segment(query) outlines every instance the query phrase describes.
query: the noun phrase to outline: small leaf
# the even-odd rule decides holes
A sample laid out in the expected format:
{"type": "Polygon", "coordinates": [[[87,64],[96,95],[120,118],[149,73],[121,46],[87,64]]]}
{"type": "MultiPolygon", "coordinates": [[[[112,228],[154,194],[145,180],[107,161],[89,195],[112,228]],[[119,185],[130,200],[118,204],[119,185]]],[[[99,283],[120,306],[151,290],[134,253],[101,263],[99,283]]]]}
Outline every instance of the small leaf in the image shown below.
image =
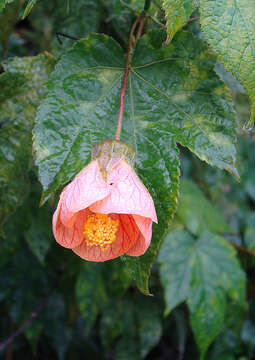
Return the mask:
{"type": "Polygon", "coordinates": [[[204,36],[227,70],[230,70],[236,77],[246,88],[251,101],[251,122],[254,122],[255,116],[255,60],[255,27],[254,23],[255,13],[255,5],[254,1],[246,0],[200,0],[200,19],[204,36]]]}
{"type": "MultiPolygon", "coordinates": [[[[160,225],[154,226],[151,246],[144,256],[136,258],[128,257],[127,262],[141,291],[149,295],[148,282],[150,267],[156,256],[163,238],[176,209],[178,193],[179,169],[179,157],[177,143],[187,147],[201,158],[210,164],[226,169],[238,177],[235,167],[235,133],[236,125],[231,102],[226,88],[214,72],[215,58],[209,54],[202,41],[185,32],[178,34],[170,45],[161,48],[165,35],[160,31],[152,31],[138,41],[132,60],[128,80],[121,140],[130,144],[137,152],[137,171],[152,195],[155,203],[160,225]]],[[[48,83],[49,93],[39,108],[34,133],[34,146],[40,179],[43,186],[42,202],[46,201],[57,188],[71,180],[89,161],[91,146],[97,142],[114,137],[119,107],[119,96],[124,69],[125,59],[122,49],[113,39],[103,35],[93,34],[75,44],[73,48],[62,57],[48,83]]]]}
{"type": "Polygon", "coordinates": [[[219,210],[215,208],[205,196],[199,188],[195,183],[189,180],[183,180],[180,185],[180,196],[178,204],[177,216],[190,232],[195,235],[199,235],[207,229],[213,232],[220,233],[226,232],[230,232],[231,228],[227,224],[219,210]]]}
{"type": "Polygon", "coordinates": [[[27,175],[29,169],[32,149],[31,145],[31,132],[36,110],[40,100],[45,93],[45,89],[43,85],[52,69],[54,65],[54,59],[48,54],[41,54],[36,57],[12,58],[3,64],[5,71],[0,77],[0,85],[1,89],[0,100],[1,121],[0,134],[1,138],[0,151],[0,228],[6,219],[22,202],[26,196],[29,186],[27,175]]]}
{"type": "Polygon", "coordinates": [[[176,230],[168,235],[165,239],[159,255],[161,281],[165,290],[166,314],[183,301],[187,302],[191,315],[191,323],[197,343],[200,349],[202,358],[210,344],[220,332],[226,312],[226,301],[228,297],[243,307],[246,307],[245,296],[245,276],[235,256],[235,250],[222,238],[206,230],[196,242],[188,233],[184,231],[176,230]]]}
{"type": "Polygon", "coordinates": [[[29,14],[34,6],[36,4],[37,0],[29,0],[28,4],[27,4],[23,14],[22,16],[22,20],[26,18],[29,14]]]}
{"type": "Polygon", "coordinates": [[[180,29],[187,23],[190,16],[198,6],[198,0],[163,0],[162,6],[165,12],[166,18],[167,32],[170,38],[171,41],[173,37],[174,37],[175,33],[180,29]]]}

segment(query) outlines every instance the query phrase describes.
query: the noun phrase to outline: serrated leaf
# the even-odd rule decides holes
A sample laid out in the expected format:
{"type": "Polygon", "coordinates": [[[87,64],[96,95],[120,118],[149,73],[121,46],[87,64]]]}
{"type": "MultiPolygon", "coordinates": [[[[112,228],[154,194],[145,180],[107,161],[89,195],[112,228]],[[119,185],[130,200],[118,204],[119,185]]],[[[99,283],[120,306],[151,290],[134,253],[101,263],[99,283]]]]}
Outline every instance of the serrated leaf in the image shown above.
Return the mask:
{"type": "MultiPolygon", "coordinates": [[[[215,59],[208,52],[202,41],[185,32],[178,34],[173,43],[163,48],[161,46],[165,36],[163,32],[153,31],[138,41],[132,60],[128,82],[121,140],[133,146],[137,154],[137,171],[154,198],[160,225],[155,227],[152,243],[145,256],[137,258],[128,258],[128,263],[141,290],[148,295],[148,280],[150,267],[157,254],[163,236],[175,211],[178,195],[179,161],[177,142],[187,147],[205,161],[220,168],[224,168],[237,175],[234,165],[235,157],[235,120],[228,92],[213,70],[215,59]]],[[[114,137],[119,105],[119,96],[125,61],[123,52],[118,44],[110,38],[103,35],[90,35],[88,39],[81,40],[61,59],[48,83],[49,94],[40,106],[34,131],[34,141],[40,178],[44,190],[42,200],[45,201],[57,188],[70,180],[89,161],[91,145],[101,140],[114,137]]]]}
{"type": "Polygon", "coordinates": [[[1,121],[0,134],[1,138],[0,153],[0,227],[6,219],[23,201],[28,191],[29,183],[27,177],[32,150],[31,143],[31,132],[36,109],[40,101],[46,90],[43,86],[54,65],[54,59],[48,54],[42,54],[35,57],[17,58],[12,58],[3,64],[5,71],[0,77],[0,85],[1,89],[0,100],[1,121]]]}
{"type": "Polygon", "coordinates": [[[241,268],[239,263],[235,256],[235,251],[223,238],[208,231],[205,231],[198,240],[194,240],[188,232],[177,230],[168,235],[165,239],[159,255],[161,281],[165,290],[166,314],[183,301],[187,302],[191,315],[191,323],[197,343],[200,348],[202,359],[208,347],[220,331],[223,323],[226,312],[226,305],[227,297],[244,307],[246,306],[245,299],[245,275],[241,268]]]}
{"type": "Polygon", "coordinates": [[[224,65],[226,69],[231,71],[236,77],[246,88],[251,101],[251,122],[254,122],[255,116],[255,30],[255,25],[254,21],[255,13],[255,5],[254,1],[246,0],[200,0],[200,19],[204,36],[218,56],[220,60],[224,65]]]}
{"type": "Polygon", "coordinates": [[[218,233],[231,232],[231,229],[224,219],[223,216],[218,209],[214,207],[195,183],[186,179],[181,181],[180,188],[180,196],[178,204],[177,215],[180,220],[192,234],[196,235],[200,235],[203,231],[208,230],[218,233]]]}
{"type": "Polygon", "coordinates": [[[197,0],[163,0],[162,6],[165,12],[166,18],[167,32],[171,41],[173,37],[174,37],[175,33],[180,29],[187,23],[190,16],[198,6],[199,1],[197,0]]]}

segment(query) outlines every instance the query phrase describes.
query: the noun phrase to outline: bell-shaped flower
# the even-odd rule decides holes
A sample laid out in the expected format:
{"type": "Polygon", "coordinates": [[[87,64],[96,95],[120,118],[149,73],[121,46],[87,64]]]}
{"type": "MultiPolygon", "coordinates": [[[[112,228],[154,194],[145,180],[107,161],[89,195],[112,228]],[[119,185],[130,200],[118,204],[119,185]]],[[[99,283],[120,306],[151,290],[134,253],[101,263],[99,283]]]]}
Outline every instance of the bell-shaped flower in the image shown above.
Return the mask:
{"type": "Polygon", "coordinates": [[[157,218],[152,197],[140,180],[131,166],[134,156],[134,152],[128,145],[116,140],[108,140],[95,145],[92,151],[92,161],[65,187],[60,196],[58,205],[53,217],[53,231],[56,241],[61,245],[72,250],[82,258],[91,261],[104,261],[118,257],[124,254],[131,256],[140,256],[146,251],[150,244],[152,233],[152,221],[157,223],[157,218]]]}

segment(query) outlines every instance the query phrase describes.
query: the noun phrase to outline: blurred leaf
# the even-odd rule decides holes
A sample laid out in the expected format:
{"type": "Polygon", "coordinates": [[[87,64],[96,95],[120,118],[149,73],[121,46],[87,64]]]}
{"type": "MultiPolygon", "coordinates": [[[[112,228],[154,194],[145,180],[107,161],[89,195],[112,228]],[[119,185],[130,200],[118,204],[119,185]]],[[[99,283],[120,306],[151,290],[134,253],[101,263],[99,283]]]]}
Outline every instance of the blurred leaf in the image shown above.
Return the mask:
{"type": "Polygon", "coordinates": [[[254,63],[255,47],[255,27],[254,23],[255,11],[255,2],[248,0],[200,0],[200,19],[204,36],[218,56],[220,61],[225,65],[226,69],[232,72],[236,77],[246,88],[251,101],[251,122],[254,122],[255,116],[255,94],[254,90],[255,86],[255,67],[254,63]]]}
{"type": "Polygon", "coordinates": [[[253,321],[247,320],[244,324],[242,331],[242,340],[248,345],[250,349],[250,353],[252,354],[252,352],[255,348],[255,328],[254,323],[251,322],[253,321]]]}
{"type": "Polygon", "coordinates": [[[246,219],[247,223],[247,227],[245,228],[244,241],[244,242],[247,247],[248,248],[255,251],[255,212],[249,213],[246,219]]]}
{"type": "Polygon", "coordinates": [[[22,16],[22,20],[26,18],[29,14],[34,6],[37,2],[39,0],[29,0],[28,3],[29,4],[27,4],[22,16]]]}
{"type": "Polygon", "coordinates": [[[29,247],[41,264],[44,264],[45,257],[50,247],[51,243],[51,214],[48,208],[46,207],[40,210],[40,216],[34,219],[33,220],[32,224],[29,229],[25,233],[25,238],[29,247]]]}
{"type": "Polygon", "coordinates": [[[165,290],[166,314],[183,301],[187,301],[188,306],[191,314],[191,323],[198,346],[201,352],[201,356],[203,359],[207,349],[210,344],[220,332],[226,312],[226,300],[228,296],[241,306],[245,307],[245,276],[235,256],[235,250],[221,237],[207,231],[206,230],[196,242],[187,232],[176,230],[168,235],[165,239],[159,255],[161,281],[165,290]]]}
{"type": "Polygon", "coordinates": [[[178,204],[177,215],[178,217],[191,233],[195,235],[200,235],[203,231],[208,230],[218,233],[230,232],[231,230],[218,209],[214,207],[195,183],[189,180],[182,180],[180,186],[180,196],[178,204]]]}
{"type": "Polygon", "coordinates": [[[14,26],[18,21],[19,17],[19,13],[21,9],[23,2],[23,0],[17,0],[9,1],[11,0],[6,1],[0,0],[0,12],[4,7],[7,3],[12,3],[4,9],[2,13],[0,13],[0,21],[1,26],[0,37],[0,48],[1,52],[0,55],[0,59],[5,57],[6,52],[7,50],[8,42],[10,35],[13,30],[14,26]]]}
{"type": "MultiPolygon", "coordinates": [[[[213,71],[215,60],[208,52],[201,41],[188,33],[180,33],[170,45],[162,48],[161,45],[165,36],[163,32],[153,31],[138,41],[132,60],[127,92],[122,134],[122,141],[127,142],[135,148],[137,155],[137,166],[139,174],[154,198],[160,225],[155,227],[152,244],[144,256],[137,258],[129,258],[128,263],[141,291],[148,294],[148,280],[150,267],[157,254],[162,238],[175,211],[178,193],[179,163],[176,141],[186,146],[202,159],[213,165],[226,169],[237,176],[237,172],[234,166],[235,156],[235,122],[229,95],[223,84],[213,71]]],[[[89,162],[91,145],[101,140],[114,137],[119,105],[119,96],[125,60],[122,50],[116,42],[103,35],[90,35],[88,39],[81,40],[61,59],[48,83],[49,94],[40,106],[34,131],[34,145],[39,173],[43,188],[42,202],[46,201],[52,192],[69,180],[89,162]]]]}
{"type": "Polygon", "coordinates": [[[15,0],[0,0],[0,11],[2,11],[7,4],[12,2],[15,0]]]}
{"type": "Polygon", "coordinates": [[[187,23],[190,16],[198,6],[198,0],[163,0],[162,6],[165,11],[166,17],[167,32],[170,38],[171,41],[173,37],[174,37],[175,33],[180,29],[187,23]]]}
{"type": "Polygon", "coordinates": [[[32,149],[31,144],[31,131],[35,115],[35,111],[40,101],[46,90],[43,86],[54,65],[54,59],[49,54],[45,53],[35,57],[15,58],[10,59],[3,64],[5,72],[0,75],[0,85],[1,89],[0,100],[1,121],[0,134],[1,138],[0,153],[0,227],[10,214],[22,203],[28,192],[29,184],[27,176],[30,166],[30,162],[32,149]]]}
{"type": "Polygon", "coordinates": [[[115,355],[116,359],[143,359],[158,342],[160,338],[162,330],[162,326],[160,320],[159,309],[156,302],[151,298],[125,296],[125,298],[116,302],[114,306],[110,303],[104,312],[100,324],[100,331],[103,344],[106,349],[111,349],[116,340],[115,355]]]}
{"type": "Polygon", "coordinates": [[[71,343],[72,339],[72,328],[68,324],[65,311],[65,305],[61,295],[55,292],[48,298],[47,302],[47,306],[43,314],[44,331],[47,337],[53,348],[57,353],[60,360],[65,360],[67,350],[71,343]]]}
{"type": "Polygon", "coordinates": [[[76,286],[76,295],[80,310],[86,321],[87,328],[86,331],[88,333],[93,325],[99,312],[101,307],[107,300],[107,296],[102,275],[104,264],[90,263],[87,262],[82,264],[81,272],[80,272],[76,286]]]}
{"type": "Polygon", "coordinates": [[[86,321],[86,332],[88,333],[92,327],[95,321],[97,316],[111,299],[117,296],[124,294],[130,284],[131,279],[124,264],[119,262],[117,259],[104,264],[90,263],[87,262],[82,264],[81,270],[76,285],[76,293],[79,306],[81,312],[86,321]]]}
{"type": "Polygon", "coordinates": [[[86,37],[91,32],[98,32],[99,28],[102,8],[100,0],[74,0],[70,2],[70,7],[68,12],[62,0],[52,0],[50,1],[42,1],[38,3],[36,7],[30,15],[29,19],[37,31],[34,41],[38,42],[40,47],[44,49],[52,48],[61,52],[63,52],[67,45],[73,45],[74,41],[62,36],[61,37],[62,45],[58,44],[56,33],[58,32],[75,37],[86,37]]]}

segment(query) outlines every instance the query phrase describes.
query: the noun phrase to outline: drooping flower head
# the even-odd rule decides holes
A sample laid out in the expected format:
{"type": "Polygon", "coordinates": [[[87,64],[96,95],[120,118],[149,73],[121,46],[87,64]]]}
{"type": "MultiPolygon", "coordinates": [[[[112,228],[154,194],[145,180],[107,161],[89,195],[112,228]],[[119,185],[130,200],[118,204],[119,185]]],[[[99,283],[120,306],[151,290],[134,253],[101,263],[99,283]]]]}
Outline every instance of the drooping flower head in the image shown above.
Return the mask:
{"type": "Polygon", "coordinates": [[[107,140],[95,145],[92,149],[92,161],[65,187],[60,196],[58,205],[53,217],[53,231],[56,241],[61,245],[72,250],[83,259],[94,261],[104,261],[118,257],[124,253],[131,256],[140,256],[145,252],[150,244],[152,233],[152,222],[158,222],[153,201],[149,193],[136,174],[132,167],[135,153],[129,146],[117,140],[107,140]]]}

